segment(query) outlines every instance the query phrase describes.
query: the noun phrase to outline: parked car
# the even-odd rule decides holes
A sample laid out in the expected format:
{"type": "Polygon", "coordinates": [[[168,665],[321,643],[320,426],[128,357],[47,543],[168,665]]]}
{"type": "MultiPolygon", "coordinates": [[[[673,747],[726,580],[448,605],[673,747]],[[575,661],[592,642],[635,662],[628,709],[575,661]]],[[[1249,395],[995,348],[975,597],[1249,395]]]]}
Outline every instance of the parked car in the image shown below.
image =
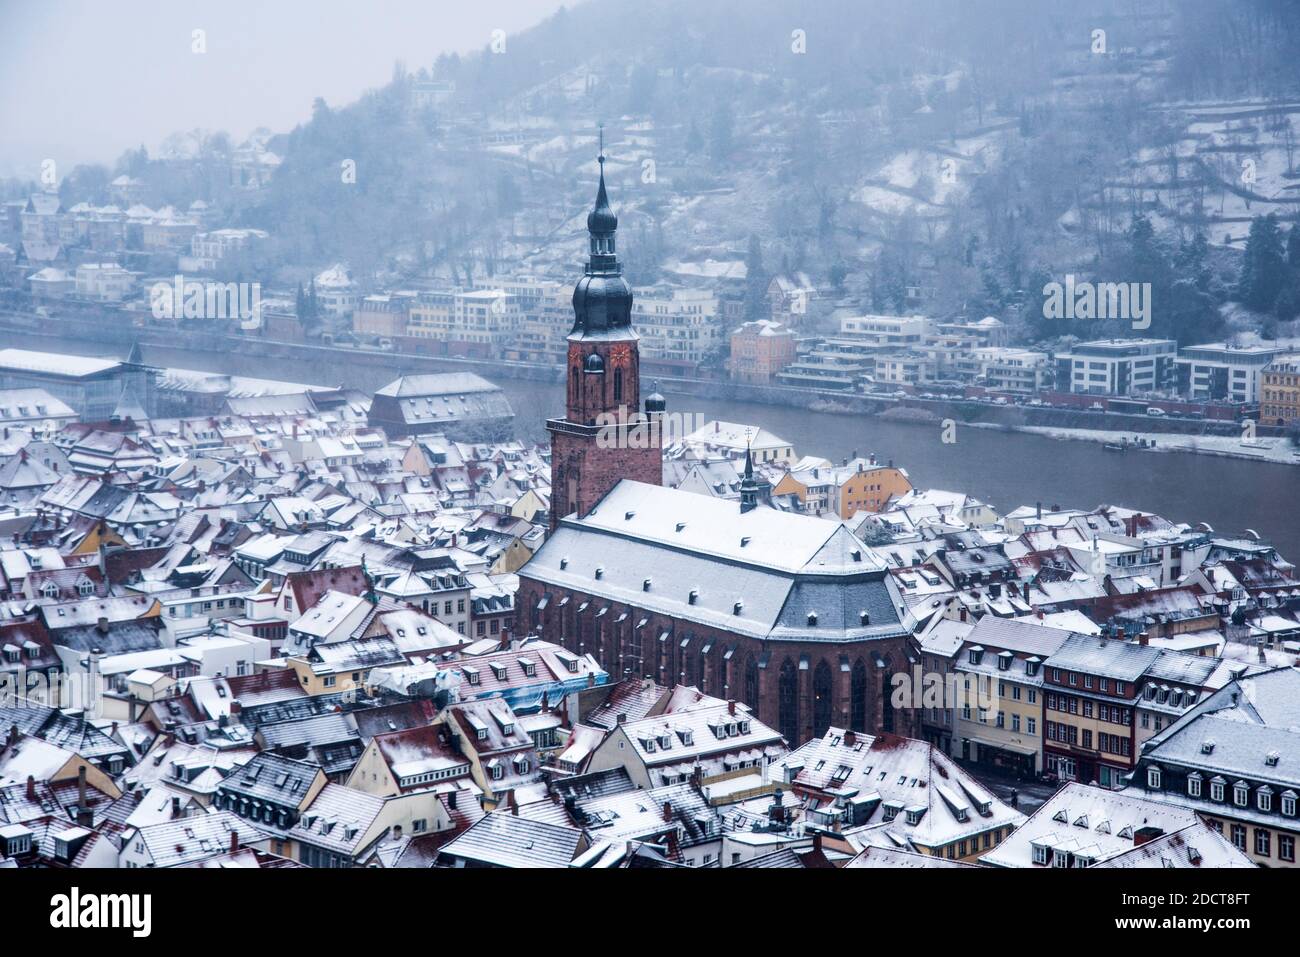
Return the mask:
{"type": "Polygon", "coordinates": [[[1167,414],[1164,410],[1158,407],[1149,407],[1146,411],[1146,415],[1154,417],[1163,417],[1167,414]]]}

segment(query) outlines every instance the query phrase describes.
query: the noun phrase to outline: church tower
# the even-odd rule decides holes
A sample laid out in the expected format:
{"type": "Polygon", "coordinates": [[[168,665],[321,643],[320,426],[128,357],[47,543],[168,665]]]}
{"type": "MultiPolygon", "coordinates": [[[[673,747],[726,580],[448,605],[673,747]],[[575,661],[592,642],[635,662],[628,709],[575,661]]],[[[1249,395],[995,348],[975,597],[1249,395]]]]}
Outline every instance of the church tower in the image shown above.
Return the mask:
{"type": "Polygon", "coordinates": [[[549,523],[553,532],[561,518],[573,513],[584,517],[621,478],[658,485],[662,482],[660,427],[666,402],[658,393],[647,397],[643,415],[640,411],[638,335],[631,325],[632,294],[616,256],[617,217],[610,207],[603,172],[603,147],[599,156],[600,176],[595,205],[587,218],[590,251],[588,263],[573,292],[574,324],[568,337],[566,411],[565,418],[547,420],[551,439],[552,496],[549,523]]]}

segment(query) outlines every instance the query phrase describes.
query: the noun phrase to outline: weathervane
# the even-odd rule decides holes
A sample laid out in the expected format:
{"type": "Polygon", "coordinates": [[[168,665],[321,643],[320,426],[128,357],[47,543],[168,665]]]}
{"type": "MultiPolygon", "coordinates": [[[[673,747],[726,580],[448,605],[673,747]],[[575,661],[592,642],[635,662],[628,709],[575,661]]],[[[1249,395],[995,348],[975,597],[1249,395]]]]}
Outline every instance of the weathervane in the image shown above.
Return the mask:
{"type": "Polygon", "coordinates": [[[598,158],[598,162],[603,168],[603,164],[605,161],[605,157],[603,149],[603,120],[598,123],[599,149],[598,158]]]}

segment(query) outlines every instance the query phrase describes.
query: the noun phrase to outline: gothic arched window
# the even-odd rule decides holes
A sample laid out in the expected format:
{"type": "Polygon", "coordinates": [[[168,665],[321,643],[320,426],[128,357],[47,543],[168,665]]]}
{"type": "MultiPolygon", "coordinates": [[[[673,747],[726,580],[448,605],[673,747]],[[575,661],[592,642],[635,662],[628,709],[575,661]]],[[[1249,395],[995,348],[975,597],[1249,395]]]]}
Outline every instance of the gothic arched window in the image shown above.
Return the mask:
{"type": "Polygon", "coordinates": [[[822,736],[831,724],[833,712],[832,705],[832,680],[831,669],[823,659],[818,664],[813,675],[813,736],[818,737],[822,736]]]}
{"type": "Polygon", "coordinates": [[[867,732],[867,699],[868,675],[865,663],[860,658],[854,665],[851,672],[851,717],[850,726],[852,730],[859,732],[867,732]]]}
{"type": "Polygon", "coordinates": [[[794,663],[787,658],[780,668],[778,687],[778,720],[779,730],[792,748],[799,745],[798,710],[798,676],[794,663]]]}
{"type": "Polygon", "coordinates": [[[759,693],[758,689],[759,681],[759,675],[756,661],[751,655],[747,659],[745,666],[743,681],[744,681],[743,698],[746,704],[757,711],[759,704],[759,693]]]}

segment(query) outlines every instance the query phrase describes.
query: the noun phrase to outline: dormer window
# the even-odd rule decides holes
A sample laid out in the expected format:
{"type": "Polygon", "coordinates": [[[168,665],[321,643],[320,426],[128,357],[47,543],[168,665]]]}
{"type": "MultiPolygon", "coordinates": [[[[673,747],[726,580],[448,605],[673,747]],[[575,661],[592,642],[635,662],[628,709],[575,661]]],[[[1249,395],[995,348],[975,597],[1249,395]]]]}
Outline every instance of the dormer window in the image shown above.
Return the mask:
{"type": "Polygon", "coordinates": [[[1202,789],[1203,777],[1197,772],[1193,772],[1187,776],[1187,790],[1188,796],[1195,798],[1200,798],[1202,794],[1202,789]]]}
{"type": "Polygon", "coordinates": [[[1000,671],[1008,671],[1014,656],[1010,651],[1002,651],[998,657],[998,667],[1000,671]]]}
{"type": "Polygon", "coordinates": [[[1294,791],[1288,790],[1283,792],[1281,799],[1281,811],[1284,816],[1292,817],[1296,816],[1297,806],[1297,795],[1294,791]]]}
{"type": "Polygon", "coordinates": [[[1147,780],[1148,788],[1154,790],[1161,790],[1162,778],[1160,769],[1156,767],[1152,767],[1148,769],[1147,780]]]}
{"type": "Polygon", "coordinates": [[[870,623],[870,614],[865,610],[861,610],[859,613],[860,626],[868,626],[870,623]]]}
{"type": "Polygon", "coordinates": [[[1221,803],[1225,800],[1225,791],[1226,783],[1220,778],[1216,777],[1210,781],[1210,794],[1211,800],[1221,803]]]}
{"type": "Polygon", "coordinates": [[[810,612],[807,616],[807,625],[810,627],[816,627],[818,620],[817,612],[810,612]]]}
{"type": "Polygon", "coordinates": [[[1249,786],[1244,782],[1238,782],[1234,785],[1233,792],[1233,800],[1235,805],[1239,807],[1246,807],[1249,800],[1249,786]]]}
{"type": "Polygon", "coordinates": [[[968,656],[969,663],[973,665],[979,665],[981,662],[984,649],[978,645],[969,649],[968,656]]]}

